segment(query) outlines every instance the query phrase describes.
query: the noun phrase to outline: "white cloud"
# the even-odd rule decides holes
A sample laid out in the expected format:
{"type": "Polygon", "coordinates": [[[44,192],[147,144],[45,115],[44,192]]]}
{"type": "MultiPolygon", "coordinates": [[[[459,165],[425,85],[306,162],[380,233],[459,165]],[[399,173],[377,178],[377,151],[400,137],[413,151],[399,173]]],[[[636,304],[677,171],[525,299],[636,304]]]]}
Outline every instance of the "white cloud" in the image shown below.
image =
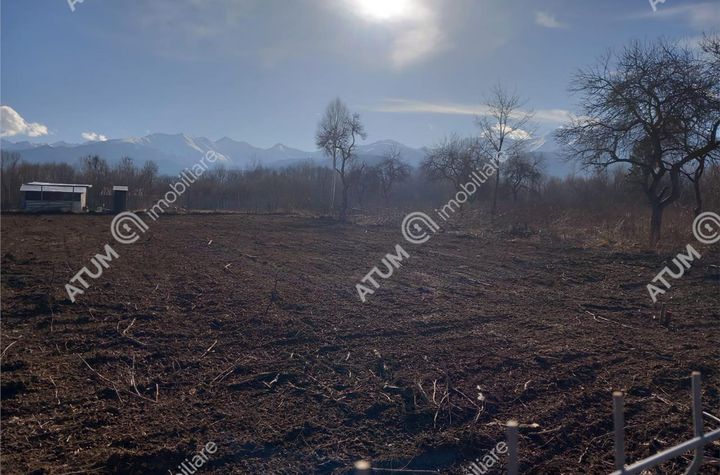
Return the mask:
{"type": "Polygon", "coordinates": [[[566,28],[567,25],[558,21],[553,14],[541,11],[535,11],[535,23],[540,26],[547,28],[555,29],[562,28],[566,28]]]}
{"type": "MultiPolygon", "coordinates": [[[[514,140],[528,140],[532,138],[531,134],[525,130],[519,128],[515,129],[510,127],[506,127],[507,135],[510,138],[514,140]]],[[[500,124],[496,124],[492,127],[497,131],[501,131],[501,127],[500,124]]]]}
{"type": "MultiPolygon", "coordinates": [[[[482,104],[463,104],[444,102],[430,102],[414,100],[398,99],[386,99],[379,105],[368,108],[371,110],[380,112],[397,113],[426,113],[460,115],[487,115],[489,111],[488,107],[482,104]]],[[[564,123],[575,117],[570,111],[562,109],[540,109],[532,112],[533,120],[538,122],[554,124],[559,124],[564,123]]],[[[525,114],[525,111],[518,111],[519,116],[525,114]]]]}
{"type": "Polygon", "coordinates": [[[83,132],[81,135],[84,140],[93,142],[96,141],[106,141],[109,139],[104,135],[93,132],[83,132]]]}
{"type": "Polygon", "coordinates": [[[25,135],[29,137],[36,137],[48,134],[47,126],[39,123],[27,123],[12,107],[3,105],[0,108],[0,137],[10,137],[18,135],[25,135]]]}

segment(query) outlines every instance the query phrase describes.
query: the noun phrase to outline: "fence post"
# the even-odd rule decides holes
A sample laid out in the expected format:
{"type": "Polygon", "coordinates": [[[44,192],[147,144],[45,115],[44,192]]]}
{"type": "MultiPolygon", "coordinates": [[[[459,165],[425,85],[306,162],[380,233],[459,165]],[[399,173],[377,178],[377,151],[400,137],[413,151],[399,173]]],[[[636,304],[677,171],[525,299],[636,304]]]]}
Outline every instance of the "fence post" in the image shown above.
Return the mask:
{"type": "Polygon", "coordinates": [[[625,459],[626,459],[625,455],[624,418],[624,402],[622,392],[616,391],[613,395],[614,425],[615,462],[615,468],[621,472],[619,473],[624,473],[625,459]]]}
{"type": "MultiPolygon", "coordinates": [[[[694,437],[703,437],[702,403],[701,398],[701,374],[697,371],[692,371],[691,376],[692,404],[693,425],[694,437]]],[[[684,475],[693,475],[697,473],[703,462],[703,454],[704,446],[699,446],[694,451],[693,460],[684,475]]]]}
{"type": "Polygon", "coordinates": [[[371,471],[371,463],[365,460],[360,460],[355,462],[354,466],[355,472],[354,470],[355,475],[370,475],[371,471]]]}
{"type": "Polygon", "coordinates": [[[519,465],[518,460],[518,422],[513,420],[508,420],[506,427],[506,435],[508,447],[508,475],[518,475],[518,469],[519,465]]]}

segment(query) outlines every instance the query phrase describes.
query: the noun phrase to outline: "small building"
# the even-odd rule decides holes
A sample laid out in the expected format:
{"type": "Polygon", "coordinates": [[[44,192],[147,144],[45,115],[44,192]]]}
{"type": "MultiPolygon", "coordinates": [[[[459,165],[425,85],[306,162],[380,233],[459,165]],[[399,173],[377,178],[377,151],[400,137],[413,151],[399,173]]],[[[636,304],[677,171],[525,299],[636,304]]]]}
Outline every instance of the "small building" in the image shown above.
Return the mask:
{"type": "Polygon", "coordinates": [[[21,186],[20,190],[22,193],[22,208],[31,212],[37,212],[58,211],[79,213],[86,209],[87,205],[87,191],[93,185],[80,184],[48,183],[46,182],[30,182],[21,186]]]}
{"type": "Polygon", "coordinates": [[[119,213],[126,210],[127,206],[127,200],[128,190],[129,190],[128,186],[113,186],[113,213],[119,213]]]}

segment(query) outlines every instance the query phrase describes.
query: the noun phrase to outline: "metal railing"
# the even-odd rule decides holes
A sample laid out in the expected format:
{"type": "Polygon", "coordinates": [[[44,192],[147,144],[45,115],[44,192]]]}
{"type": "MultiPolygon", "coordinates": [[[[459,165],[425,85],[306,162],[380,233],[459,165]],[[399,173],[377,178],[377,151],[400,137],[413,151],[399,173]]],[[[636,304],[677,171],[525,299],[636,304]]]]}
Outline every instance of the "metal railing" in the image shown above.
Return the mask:
{"type": "Polygon", "coordinates": [[[720,438],[720,428],[703,435],[703,416],[701,396],[701,376],[699,372],[693,372],[691,376],[692,396],[692,409],[694,438],[627,466],[625,465],[624,426],[623,395],[620,391],[613,393],[615,443],[615,471],[610,475],[632,475],[639,474],[644,470],[658,465],[666,461],[679,456],[690,449],[694,451],[693,459],[684,474],[689,475],[697,474],[699,469],[703,462],[703,450],[704,446],[720,438]]]}
{"type": "MultiPolygon", "coordinates": [[[[693,372],[691,376],[692,408],[694,438],[686,441],[630,465],[626,465],[625,442],[624,399],[622,392],[613,392],[614,447],[615,471],[609,475],[637,475],[650,468],[677,457],[690,450],[694,451],[693,459],[683,475],[693,475],[697,474],[703,462],[703,447],[720,438],[720,428],[703,434],[703,414],[701,396],[701,376],[699,372],[693,372]]],[[[519,475],[518,440],[518,422],[511,420],[506,425],[506,438],[508,449],[508,458],[507,471],[508,475],[519,475]]],[[[373,471],[386,471],[382,469],[372,469],[370,462],[363,460],[355,463],[355,475],[368,475],[373,471]]]]}

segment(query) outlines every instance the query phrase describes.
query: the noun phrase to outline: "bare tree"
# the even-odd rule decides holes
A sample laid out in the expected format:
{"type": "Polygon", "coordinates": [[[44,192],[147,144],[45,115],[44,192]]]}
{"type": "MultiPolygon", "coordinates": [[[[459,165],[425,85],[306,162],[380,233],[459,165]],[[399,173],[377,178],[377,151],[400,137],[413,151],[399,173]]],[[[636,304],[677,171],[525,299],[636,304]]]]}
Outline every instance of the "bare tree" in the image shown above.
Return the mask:
{"type": "Polygon", "coordinates": [[[700,44],[702,50],[706,56],[704,59],[709,63],[709,67],[715,71],[716,75],[720,75],[720,34],[713,34],[715,35],[704,36],[704,37],[700,44]]]}
{"type": "Polygon", "coordinates": [[[420,166],[422,170],[431,180],[445,180],[451,182],[455,188],[458,188],[469,179],[471,173],[479,169],[489,158],[484,150],[480,141],[475,138],[463,138],[453,134],[445,139],[440,143],[429,149],[426,157],[420,166]]]}
{"type": "Polygon", "coordinates": [[[117,179],[121,182],[117,185],[126,185],[133,186],[135,177],[137,173],[137,170],[134,163],[134,159],[127,156],[123,156],[117,164],[116,169],[117,179]]]}
{"type": "MultiPolygon", "coordinates": [[[[531,132],[526,130],[530,125],[533,114],[521,111],[523,104],[517,94],[508,92],[503,86],[497,85],[492,90],[486,104],[487,112],[481,116],[476,117],[476,123],[480,130],[480,138],[488,144],[493,152],[493,160],[496,168],[500,170],[503,154],[508,156],[518,153],[531,137],[531,132]]],[[[495,186],[493,192],[491,214],[495,215],[497,208],[497,199],[500,182],[500,172],[495,175],[495,186]]]]}
{"type": "MultiPolygon", "coordinates": [[[[346,106],[340,99],[336,97],[327,107],[324,115],[319,124],[316,134],[316,144],[333,162],[333,168],[341,180],[342,188],[342,202],[339,214],[339,219],[345,221],[348,203],[348,191],[350,183],[347,179],[347,167],[354,158],[358,138],[366,139],[367,135],[360,120],[359,114],[351,114],[346,106]]],[[[333,181],[333,205],[334,203],[335,188],[333,181]]]]}
{"type": "Polygon", "coordinates": [[[646,44],[636,42],[625,48],[613,62],[613,54],[608,54],[598,66],[579,72],[571,87],[572,91],[582,95],[582,110],[584,117],[574,120],[556,134],[572,156],[578,159],[586,166],[602,169],[618,164],[629,166],[631,179],[640,185],[647,197],[651,208],[650,231],[650,245],[656,245],[660,239],[663,211],[680,197],[682,171],[697,165],[696,161],[716,152],[720,146],[717,135],[720,124],[720,80],[710,62],[703,61],[694,51],[663,41],[646,44]]]}
{"type": "Polygon", "coordinates": [[[379,181],[381,193],[387,205],[392,186],[396,183],[404,181],[410,176],[411,171],[410,166],[401,160],[401,152],[397,146],[392,146],[386,153],[382,161],[374,167],[379,181]]]}
{"type": "MultiPolygon", "coordinates": [[[[716,161],[720,159],[720,153],[717,153],[718,149],[698,159],[695,168],[690,173],[683,169],[683,173],[693,185],[694,196],[696,205],[694,209],[695,216],[699,215],[703,209],[703,197],[701,187],[702,178],[706,167],[706,163],[716,161]]],[[[705,36],[700,44],[701,48],[705,55],[702,59],[706,61],[708,69],[711,75],[716,77],[720,77],[720,35],[705,36]]]]}
{"type": "Polygon", "coordinates": [[[110,171],[107,161],[97,155],[83,157],[80,160],[81,176],[84,182],[93,186],[88,191],[88,206],[91,208],[96,207],[101,204],[101,195],[104,187],[110,186],[110,171]]]}
{"type": "Polygon", "coordinates": [[[536,189],[543,173],[543,161],[541,156],[534,154],[526,154],[518,153],[512,155],[504,164],[504,174],[506,181],[510,187],[513,197],[513,202],[517,202],[518,195],[521,189],[531,190],[536,189]]]}
{"type": "Polygon", "coordinates": [[[358,204],[361,208],[363,206],[367,190],[371,184],[372,180],[374,174],[371,167],[368,167],[366,163],[359,163],[353,162],[349,167],[347,174],[348,191],[354,190],[357,197],[358,204]]]}
{"type": "Polygon", "coordinates": [[[3,150],[0,153],[1,172],[0,177],[2,193],[1,197],[2,205],[2,209],[8,209],[13,206],[17,206],[20,200],[16,197],[19,195],[19,188],[22,183],[19,183],[17,170],[18,164],[21,158],[19,154],[8,152],[3,150]]]}

